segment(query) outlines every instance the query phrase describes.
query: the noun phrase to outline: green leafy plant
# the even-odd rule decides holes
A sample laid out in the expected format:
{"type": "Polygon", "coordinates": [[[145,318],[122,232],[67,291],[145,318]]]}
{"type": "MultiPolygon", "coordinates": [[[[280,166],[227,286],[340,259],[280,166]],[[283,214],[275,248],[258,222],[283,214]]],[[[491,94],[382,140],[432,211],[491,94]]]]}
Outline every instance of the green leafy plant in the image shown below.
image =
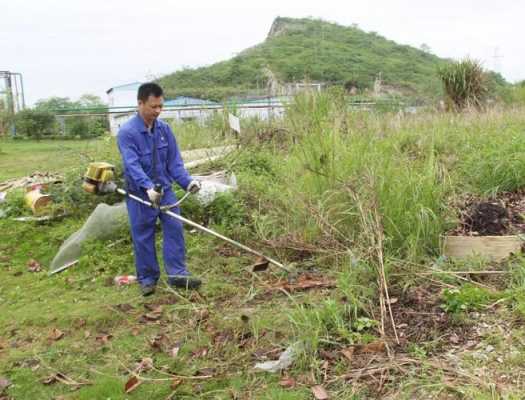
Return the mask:
{"type": "Polygon", "coordinates": [[[26,205],[24,196],[26,192],[22,189],[17,189],[11,191],[7,194],[5,203],[2,204],[2,208],[5,212],[5,217],[16,217],[25,214],[29,213],[28,208],[26,205]]]}
{"type": "Polygon", "coordinates": [[[498,295],[491,293],[487,290],[473,285],[465,285],[458,289],[445,289],[443,293],[443,302],[441,306],[443,310],[449,313],[458,313],[482,309],[482,307],[497,299],[498,295]]]}

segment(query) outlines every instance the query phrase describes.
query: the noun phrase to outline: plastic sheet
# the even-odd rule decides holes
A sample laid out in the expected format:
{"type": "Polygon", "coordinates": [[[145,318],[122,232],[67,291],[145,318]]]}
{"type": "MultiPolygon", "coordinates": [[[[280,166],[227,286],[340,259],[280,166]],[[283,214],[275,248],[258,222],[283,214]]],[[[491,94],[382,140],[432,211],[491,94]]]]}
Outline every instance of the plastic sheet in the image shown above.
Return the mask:
{"type": "Polygon", "coordinates": [[[77,262],[81,255],[81,248],[83,243],[88,240],[106,240],[112,238],[120,229],[128,224],[127,209],[125,203],[119,203],[112,206],[105,204],[99,204],[87,220],[81,229],[76,232],[63,243],[53,260],[50,267],[50,274],[58,272],[77,262]]]}

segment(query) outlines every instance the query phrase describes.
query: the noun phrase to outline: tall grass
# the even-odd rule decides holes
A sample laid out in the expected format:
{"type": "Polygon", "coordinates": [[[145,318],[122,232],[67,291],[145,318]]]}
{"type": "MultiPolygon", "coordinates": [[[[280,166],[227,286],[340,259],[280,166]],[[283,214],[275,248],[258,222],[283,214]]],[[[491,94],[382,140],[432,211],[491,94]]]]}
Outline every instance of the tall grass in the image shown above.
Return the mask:
{"type": "Polygon", "coordinates": [[[258,200],[252,211],[256,234],[282,252],[280,256],[311,257],[310,262],[326,274],[340,277],[336,291],[315,307],[298,306],[291,318],[297,337],[307,344],[308,360],[326,343],[349,343],[354,334],[353,322],[369,313],[384,289],[381,270],[387,275],[399,268],[415,269],[439,255],[440,236],[455,225],[457,212],[453,207],[458,196],[469,194],[484,196],[504,190],[511,191],[525,186],[525,114],[523,109],[476,111],[459,114],[441,114],[430,112],[407,116],[391,113],[379,113],[350,110],[338,92],[299,96],[288,109],[283,125],[288,135],[272,141],[251,146],[236,165],[242,188],[258,200]],[[345,298],[343,306],[333,299],[345,298]]]}
{"type": "Polygon", "coordinates": [[[438,72],[444,87],[445,92],[449,101],[449,105],[458,111],[471,107],[480,108],[488,92],[488,78],[479,61],[468,59],[447,64],[439,68],[438,72]]]}
{"type": "Polygon", "coordinates": [[[452,197],[465,193],[488,194],[503,190],[513,190],[525,185],[525,142],[524,128],[525,116],[521,110],[507,111],[495,110],[484,113],[458,115],[426,113],[408,117],[400,117],[395,114],[377,114],[369,112],[358,112],[347,109],[338,96],[322,94],[299,97],[288,111],[286,123],[295,139],[283,154],[275,154],[278,173],[271,184],[280,188],[272,195],[281,197],[280,205],[289,205],[273,211],[281,214],[289,230],[311,242],[329,234],[346,247],[357,246],[361,233],[356,207],[349,190],[366,199],[374,199],[381,214],[385,236],[385,250],[388,255],[416,260],[438,252],[439,236],[445,231],[454,212],[448,205],[452,197]]]}
{"type": "Polygon", "coordinates": [[[227,126],[222,117],[222,114],[218,114],[201,122],[196,120],[184,121],[172,121],[171,124],[172,129],[177,139],[178,144],[181,150],[190,150],[218,146],[226,144],[232,141],[233,137],[229,132],[227,126]]]}

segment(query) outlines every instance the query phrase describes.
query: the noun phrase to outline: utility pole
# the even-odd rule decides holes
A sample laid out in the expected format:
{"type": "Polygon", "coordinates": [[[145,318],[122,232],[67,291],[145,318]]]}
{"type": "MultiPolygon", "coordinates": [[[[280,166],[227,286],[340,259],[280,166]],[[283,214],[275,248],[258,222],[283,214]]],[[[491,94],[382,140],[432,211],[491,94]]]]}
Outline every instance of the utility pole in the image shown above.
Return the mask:
{"type": "Polygon", "coordinates": [[[0,90],[0,99],[2,99],[6,102],[7,108],[10,111],[14,114],[19,111],[23,110],[25,107],[25,98],[23,82],[23,78],[21,73],[6,71],[0,71],[0,81],[4,81],[4,90],[0,90]]]}
{"type": "Polygon", "coordinates": [[[495,72],[501,73],[501,64],[500,60],[504,57],[500,54],[500,50],[498,46],[497,45],[494,49],[493,58],[493,68],[495,72]]]}
{"type": "MultiPolygon", "coordinates": [[[[3,91],[0,87],[0,100],[3,100],[6,106],[6,111],[13,117],[18,112],[25,108],[25,99],[22,74],[8,71],[0,71],[0,82],[3,82],[3,91]]],[[[11,132],[14,137],[16,134],[16,129],[14,121],[11,126],[11,132]]]]}

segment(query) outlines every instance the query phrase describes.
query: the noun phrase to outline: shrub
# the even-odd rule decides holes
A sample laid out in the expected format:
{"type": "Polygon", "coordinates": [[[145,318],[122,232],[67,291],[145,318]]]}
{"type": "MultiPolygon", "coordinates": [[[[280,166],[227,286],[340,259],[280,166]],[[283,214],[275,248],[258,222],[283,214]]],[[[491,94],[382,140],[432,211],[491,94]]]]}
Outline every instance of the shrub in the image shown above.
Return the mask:
{"type": "Polygon", "coordinates": [[[15,124],[18,135],[39,139],[44,136],[48,136],[53,134],[55,130],[55,120],[54,116],[51,112],[26,109],[16,114],[15,119],[15,124]]]}
{"type": "Polygon", "coordinates": [[[85,115],[87,116],[79,116],[72,118],[66,119],[65,132],[66,136],[84,138],[91,137],[100,136],[104,134],[104,132],[108,130],[107,121],[106,117],[95,117],[85,115]]]}
{"type": "Polygon", "coordinates": [[[450,107],[458,111],[471,107],[480,108],[488,93],[488,78],[479,61],[468,59],[449,64],[442,67],[438,70],[450,107]]]}
{"type": "Polygon", "coordinates": [[[8,133],[13,120],[13,115],[9,112],[0,108],[0,136],[7,135],[8,133]]]}
{"type": "Polygon", "coordinates": [[[26,206],[24,195],[25,197],[25,191],[22,189],[18,189],[8,192],[5,203],[3,204],[2,209],[5,213],[5,217],[17,217],[25,213],[27,213],[28,209],[26,206]]]}
{"type": "Polygon", "coordinates": [[[459,289],[445,289],[443,293],[443,303],[441,306],[443,310],[449,313],[455,313],[466,312],[474,310],[480,310],[485,305],[498,299],[498,295],[490,292],[486,289],[467,284],[459,289]]]}

